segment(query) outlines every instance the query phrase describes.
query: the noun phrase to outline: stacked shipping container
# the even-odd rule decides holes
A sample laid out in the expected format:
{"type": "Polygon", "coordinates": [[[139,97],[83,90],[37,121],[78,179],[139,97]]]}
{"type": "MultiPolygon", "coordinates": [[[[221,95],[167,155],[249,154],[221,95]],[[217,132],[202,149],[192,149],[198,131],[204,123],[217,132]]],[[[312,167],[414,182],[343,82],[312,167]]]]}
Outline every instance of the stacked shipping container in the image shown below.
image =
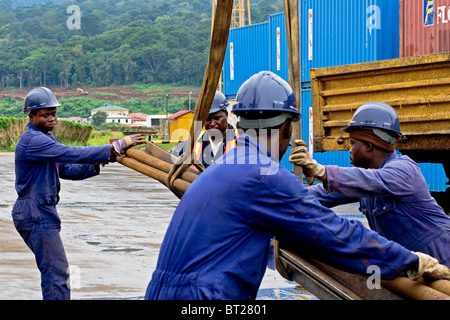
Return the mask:
{"type": "Polygon", "coordinates": [[[450,0],[400,0],[400,56],[403,57],[423,55],[446,52],[450,51],[450,0]]]}
{"type": "MultiPolygon", "coordinates": [[[[400,57],[404,57],[424,55],[446,52],[450,52],[450,0],[400,0],[400,37],[399,51],[400,57]]],[[[430,190],[437,191],[445,191],[447,179],[442,164],[418,163],[427,181],[430,190]]]]}
{"type": "Polygon", "coordinates": [[[262,70],[268,70],[270,67],[269,61],[270,57],[269,42],[269,22],[262,23],[238,28],[230,30],[226,55],[224,62],[222,80],[223,78],[223,92],[229,98],[235,96],[242,83],[254,74],[262,70]]]}
{"type": "MultiPolygon", "coordinates": [[[[310,69],[388,59],[398,58],[401,46],[405,44],[405,37],[400,37],[400,19],[403,32],[412,30],[405,27],[408,20],[405,14],[399,14],[401,8],[406,8],[409,2],[429,2],[429,0],[306,0],[300,0],[300,38],[302,94],[302,138],[306,141],[312,141],[312,130],[311,111],[312,105],[310,85],[310,69]]],[[[235,96],[241,84],[252,75],[262,70],[270,70],[288,81],[288,63],[286,33],[284,13],[269,15],[269,21],[265,24],[255,25],[251,31],[246,27],[231,30],[228,51],[225,59],[223,77],[225,94],[229,99],[235,96]],[[234,65],[234,77],[231,78],[230,67],[234,65]],[[234,53],[229,49],[234,46],[234,53]]],[[[420,164],[431,189],[439,192],[445,185],[445,176],[442,166],[433,164],[420,164]]],[[[327,152],[313,154],[318,163],[351,166],[348,152],[327,152]]],[[[280,163],[292,171],[292,166],[287,159],[290,149],[280,163]]]]}
{"type": "Polygon", "coordinates": [[[308,83],[310,79],[309,69],[350,64],[395,58],[399,57],[399,0],[394,0],[301,0],[300,21],[301,25],[301,75],[303,83],[308,83]]]}

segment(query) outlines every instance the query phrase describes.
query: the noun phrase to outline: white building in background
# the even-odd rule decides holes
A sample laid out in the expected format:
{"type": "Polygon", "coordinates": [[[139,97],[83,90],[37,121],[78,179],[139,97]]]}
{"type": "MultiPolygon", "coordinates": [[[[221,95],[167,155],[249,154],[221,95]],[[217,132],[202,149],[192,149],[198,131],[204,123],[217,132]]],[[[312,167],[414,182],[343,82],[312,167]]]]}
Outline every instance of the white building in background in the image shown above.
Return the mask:
{"type": "Polygon", "coordinates": [[[131,123],[131,117],[127,114],[129,114],[129,109],[124,108],[117,106],[109,104],[104,104],[102,107],[91,110],[91,117],[98,112],[104,112],[107,114],[106,123],[132,124],[131,123]]]}
{"type": "Polygon", "coordinates": [[[161,123],[161,120],[166,119],[166,116],[164,115],[148,115],[146,119],[146,126],[148,127],[157,126],[159,127],[161,123]]]}
{"type": "Polygon", "coordinates": [[[131,124],[131,117],[127,115],[108,115],[106,119],[106,123],[110,123],[127,124],[131,124]]]}
{"type": "Polygon", "coordinates": [[[123,115],[128,116],[129,110],[129,109],[124,108],[117,106],[109,104],[104,104],[103,106],[95,109],[91,110],[91,116],[92,116],[98,112],[105,112],[108,116],[111,115],[123,115]]]}
{"type": "Polygon", "coordinates": [[[107,114],[106,123],[113,123],[124,124],[134,126],[151,127],[160,126],[162,120],[166,119],[166,115],[149,115],[141,113],[129,113],[129,109],[124,108],[110,104],[106,104],[101,107],[91,110],[91,117],[98,112],[104,112],[107,114]]]}

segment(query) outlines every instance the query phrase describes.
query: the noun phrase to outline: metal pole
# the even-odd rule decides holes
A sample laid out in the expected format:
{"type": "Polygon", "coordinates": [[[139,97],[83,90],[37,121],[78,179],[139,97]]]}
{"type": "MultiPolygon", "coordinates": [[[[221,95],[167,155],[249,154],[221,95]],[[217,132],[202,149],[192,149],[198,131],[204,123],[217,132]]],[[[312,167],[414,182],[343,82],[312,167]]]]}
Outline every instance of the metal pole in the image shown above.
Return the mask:
{"type": "Polygon", "coordinates": [[[169,94],[166,94],[166,102],[165,106],[166,116],[167,134],[166,139],[169,139],[170,133],[170,122],[171,121],[167,120],[168,114],[168,102],[169,94]]]}
{"type": "Polygon", "coordinates": [[[169,94],[166,94],[166,106],[165,104],[166,117],[168,117],[168,102],[169,94]]]}
{"type": "Polygon", "coordinates": [[[189,92],[189,111],[191,111],[191,100],[192,92],[189,92]]]}

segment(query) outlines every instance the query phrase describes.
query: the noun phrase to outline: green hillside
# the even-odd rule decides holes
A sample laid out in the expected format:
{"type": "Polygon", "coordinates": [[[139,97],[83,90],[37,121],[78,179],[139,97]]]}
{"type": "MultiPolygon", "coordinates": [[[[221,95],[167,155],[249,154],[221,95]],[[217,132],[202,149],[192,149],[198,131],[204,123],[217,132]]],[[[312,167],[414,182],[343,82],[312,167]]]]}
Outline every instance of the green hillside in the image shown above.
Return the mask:
{"type": "MultiPolygon", "coordinates": [[[[178,0],[125,0],[121,1],[95,0],[66,1],[59,5],[60,1],[22,1],[0,0],[0,88],[16,88],[40,86],[86,87],[115,86],[135,84],[174,84],[196,86],[201,85],[208,56],[211,24],[211,0],[182,1],[178,0]],[[80,12],[75,10],[70,5],[76,5],[80,12]]],[[[282,11],[282,1],[265,0],[251,1],[252,23],[266,21],[269,14],[282,11]]]]}

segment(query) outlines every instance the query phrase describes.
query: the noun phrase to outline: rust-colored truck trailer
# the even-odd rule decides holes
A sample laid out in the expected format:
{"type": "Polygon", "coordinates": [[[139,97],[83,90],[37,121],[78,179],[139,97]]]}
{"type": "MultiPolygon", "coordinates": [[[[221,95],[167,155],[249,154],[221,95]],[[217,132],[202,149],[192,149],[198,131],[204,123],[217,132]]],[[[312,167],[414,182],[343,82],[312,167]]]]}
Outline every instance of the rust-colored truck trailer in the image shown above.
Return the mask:
{"type": "MultiPolygon", "coordinates": [[[[358,106],[369,101],[382,101],[391,105],[398,112],[403,137],[396,145],[396,149],[409,156],[418,162],[442,163],[448,179],[450,175],[450,53],[410,57],[311,70],[311,79],[312,99],[314,122],[314,152],[350,150],[349,135],[339,129],[348,124],[358,106]]],[[[436,198],[444,208],[448,206],[448,191],[446,196],[440,195],[440,199],[436,198]]]]}

